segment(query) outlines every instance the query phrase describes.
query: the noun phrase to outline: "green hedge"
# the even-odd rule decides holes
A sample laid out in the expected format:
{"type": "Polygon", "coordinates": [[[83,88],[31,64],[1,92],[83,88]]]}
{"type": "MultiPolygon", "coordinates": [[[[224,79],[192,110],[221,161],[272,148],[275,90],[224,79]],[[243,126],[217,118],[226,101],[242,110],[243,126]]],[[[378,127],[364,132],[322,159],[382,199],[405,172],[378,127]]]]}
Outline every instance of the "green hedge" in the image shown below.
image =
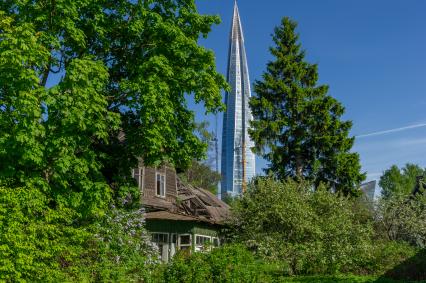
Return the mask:
{"type": "Polygon", "coordinates": [[[375,282],[379,283],[394,282],[409,282],[409,276],[394,279],[387,278],[385,272],[400,266],[406,262],[410,262],[411,257],[414,253],[412,248],[404,244],[392,243],[383,244],[378,243],[370,262],[363,262],[364,266],[359,266],[359,275],[344,274],[338,275],[304,276],[289,276],[288,271],[288,266],[286,262],[273,262],[262,259],[255,258],[252,252],[248,251],[244,245],[228,245],[215,249],[210,253],[196,253],[190,256],[183,254],[178,254],[168,265],[164,265],[157,270],[156,281],[152,282],[177,282],[181,283],[208,282],[311,282],[375,282]],[[377,268],[376,273],[373,268],[377,268]]]}

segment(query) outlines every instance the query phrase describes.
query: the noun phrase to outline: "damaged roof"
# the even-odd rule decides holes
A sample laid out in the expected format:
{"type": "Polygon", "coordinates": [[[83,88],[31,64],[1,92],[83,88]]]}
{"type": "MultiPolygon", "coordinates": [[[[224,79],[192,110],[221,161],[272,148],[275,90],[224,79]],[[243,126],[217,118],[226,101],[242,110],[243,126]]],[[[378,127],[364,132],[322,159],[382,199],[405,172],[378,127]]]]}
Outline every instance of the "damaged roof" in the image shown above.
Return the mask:
{"type": "Polygon", "coordinates": [[[148,196],[143,196],[143,204],[151,209],[151,212],[147,212],[146,219],[161,219],[187,221],[197,221],[206,222],[212,224],[223,224],[229,215],[229,207],[226,203],[219,199],[212,193],[204,189],[183,183],[178,177],[176,180],[176,200],[172,201],[156,197],[148,196]]]}

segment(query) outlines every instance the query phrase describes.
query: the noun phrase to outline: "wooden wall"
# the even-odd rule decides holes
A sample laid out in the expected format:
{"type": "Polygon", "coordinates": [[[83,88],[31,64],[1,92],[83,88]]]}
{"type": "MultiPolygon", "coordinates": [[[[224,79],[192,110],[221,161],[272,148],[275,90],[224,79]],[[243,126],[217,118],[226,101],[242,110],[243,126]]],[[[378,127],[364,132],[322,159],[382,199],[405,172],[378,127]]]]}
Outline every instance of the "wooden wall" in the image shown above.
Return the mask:
{"type": "Polygon", "coordinates": [[[166,166],[161,167],[157,168],[148,167],[144,167],[142,180],[143,179],[142,185],[143,197],[145,200],[149,201],[149,199],[156,199],[159,201],[163,200],[174,204],[176,203],[177,191],[177,179],[175,170],[173,168],[166,166]],[[166,197],[161,197],[156,195],[156,172],[164,173],[166,177],[166,197]]]}

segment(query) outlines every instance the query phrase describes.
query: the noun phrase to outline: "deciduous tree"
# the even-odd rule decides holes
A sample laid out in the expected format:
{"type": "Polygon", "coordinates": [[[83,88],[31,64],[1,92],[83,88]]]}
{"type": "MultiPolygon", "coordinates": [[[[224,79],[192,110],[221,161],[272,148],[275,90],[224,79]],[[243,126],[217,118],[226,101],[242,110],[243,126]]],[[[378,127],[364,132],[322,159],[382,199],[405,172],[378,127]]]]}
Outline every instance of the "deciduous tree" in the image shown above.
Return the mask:
{"type": "MultiPolygon", "coordinates": [[[[213,53],[198,44],[199,37],[208,35],[211,25],[219,22],[218,17],[198,14],[194,0],[135,1],[121,0],[92,1],[88,0],[20,1],[6,0],[0,2],[0,232],[0,280],[63,281],[55,277],[61,268],[72,266],[73,272],[78,268],[78,262],[72,262],[84,248],[83,242],[90,246],[90,225],[100,222],[114,200],[118,208],[117,215],[127,215],[122,208],[122,199],[139,201],[130,172],[140,156],[148,166],[166,161],[185,168],[194,158],[203,157],[206,146],[194,133],[196,126],[193,112],[188,109],[185,98],[190,94],[210,112],[222,110],[220,91],[227,86],[224,78],[216,71],[213,53]]],[[[109,256],[125,250],[125,246],[114,252],[114,245],[105,244],[105,252],[109,256]]],[[[90,254],[92,262],[101,261],[95,250],[90,254]]],[[[104,221],[102,231],[110,231],[111,222],[104,221]]],[[[104,280],[120,280],[111,275],[104,280]]],[[[144,264],[147,259],[142,256],[139,265],[144,264]]]]}
{"type": "Polygon", "coordinates": [[[408,163],[401,169],[394,165],[387,169],[380,178],[379,184],[382,189],[381,193],[384,198],[388,198],[394,195],[402,195],[407,196],[411,194],[416,187],[417,177],[421,176],[426,175],[426,170],[415,164],[408,163]]]}

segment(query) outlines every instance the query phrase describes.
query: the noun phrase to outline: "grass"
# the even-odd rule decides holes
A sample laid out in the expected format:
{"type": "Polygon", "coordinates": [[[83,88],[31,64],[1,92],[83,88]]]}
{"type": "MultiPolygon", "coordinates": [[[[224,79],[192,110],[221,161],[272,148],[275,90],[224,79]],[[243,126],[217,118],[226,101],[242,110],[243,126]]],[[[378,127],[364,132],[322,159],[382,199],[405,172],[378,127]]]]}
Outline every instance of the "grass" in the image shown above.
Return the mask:
{"type": "Polygon", "coordinates": [[[307,282],[312,283],[336,283],[334,282],[349,283],[399,283],[422,282],[426,283],[426,281],[402,281],[389,279],[385,278],[370,276],[354,276],[342,275],[340,276],[308,276],[286,277],[282,277],[278,279],[274,282],[284,282],[282,283],[291,282],[299,282],[303,283],[307,282]]]}

